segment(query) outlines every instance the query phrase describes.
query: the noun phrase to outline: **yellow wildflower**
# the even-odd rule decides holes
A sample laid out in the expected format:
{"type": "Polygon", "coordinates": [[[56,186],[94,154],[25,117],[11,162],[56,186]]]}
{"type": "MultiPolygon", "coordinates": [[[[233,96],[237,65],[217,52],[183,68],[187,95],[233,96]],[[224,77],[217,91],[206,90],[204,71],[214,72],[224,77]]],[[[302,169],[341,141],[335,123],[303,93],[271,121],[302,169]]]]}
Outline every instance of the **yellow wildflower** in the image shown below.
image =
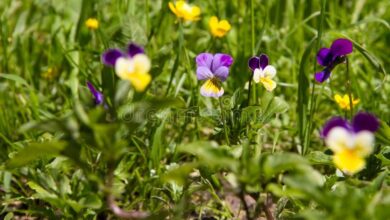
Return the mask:
{"type": "Polygon", "coordinates": [[[52,68],[48,68],[47,71],[43,72],[41,75],[41,77],[47,80],[52,80],[57,76],[57,72],[52,68]]]}
{"type": "MultiPolygon", "coordinates": [[[[334,97],[335,102],[338,104],[341,109],[351,110],[350,109],[350,102],[349,95],[347,95],[347,94],[342,97],[341,95],[337,94],[334,97]]],[[[352,98],[352,106],[354,106],[360,102],[360,100],[358,99],[353,99],[353,96],[352,98]]]]}
{"type": "Polygon", "coordinates": [[[193,6],[188,4],[184,1],[183,0],[179,0],[179,1],[174,2],[176,3],[169,2],[169,7],[172,12],[179,18],[182,18],[187,21],[194,21],[199,20],[199,17],[201,12],[199,7],[197,6],[193,6]]]}
{"type": "Polygon", "coordinates": [[[99,23],[97,19],[93,18],[90,18],[86,20],[85,25],[90,29],[95,30],[99,27],[99,23]]]}
{"type": "Polygon", "coordinates": [[[210,19],[209,24],[210,30],[213,36],[216,37],[222,37],[226,35],[227,33],[231,28],[231,27],[230,23],[226,20],[219,20],[216,16],[212,16],[210,19]]]}

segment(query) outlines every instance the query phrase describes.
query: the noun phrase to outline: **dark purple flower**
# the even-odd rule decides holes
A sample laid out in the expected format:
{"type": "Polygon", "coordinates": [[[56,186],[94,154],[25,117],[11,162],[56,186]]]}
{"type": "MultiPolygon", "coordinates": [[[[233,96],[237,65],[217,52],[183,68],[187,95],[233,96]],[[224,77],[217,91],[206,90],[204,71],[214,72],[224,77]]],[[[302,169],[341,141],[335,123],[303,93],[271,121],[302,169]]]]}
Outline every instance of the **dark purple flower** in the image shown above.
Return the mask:
{"type": "Polygon", "coordinates": [[[201,53],[196,57],[197,69],[196,71],[198,80],[206,80],[206,81],[201,88],[201,95],[209,97],[217,97],[221,96],[224,92],[223,88],[221,87],[221,83],[225,81],[229,74],[229,67],[233,64],[233,59],[230,55],[226,54],[218,53],[214,55],[209,53],[201,53]]]}
{"type": "Polygon", "coordinates": [[[87,81],[87,85],[90,91],[94,98],[96,106],[97,105],[103,104],[104,100],[104,97],[102,93],[96,90],[92,83],[88,82],[87,81]]]}
{"type": "Polygon", "coordinates": [[[115,64],[118,58],[123,57],[129,57],[131,58],[138,54],[142,54],[144,53],[144,49],[140,46],[136,44],[132,43],[130,43],[127,48],[127,51],[125,52],[119,49],[113,48],[115,49],[109,49],[103,53],[101,58],[103,63],[104,64],[108,66],[115,66],[115,64]]]}
{"type": "Polygon", "coordinates": [[[347,39],[339,38],[341,39],[336,39],[332,44],[330,48],[322,48],[318,51],[317,56],[317,60],[318,64],[325,67],[325,69],[315,74],[315,79],[316,81],[321,83],[328,79],[330,77],[331,73],[335,66],[339,64],[344,62],[346,58],[346,55],[350,54],[353,50],[353,46],[352,42],[347,39]]]}
{"type": "Polygon", "coordinates": [[[255,56],[249,59],[248,64],[248,65],[254,73],[255,69],[265,69],[266,66],[268,66],[269,60],[268,56],[265,54],[261,54],[259,57],[255,56]]]}
{"type": "Polygon", "coordinates": [[[358,112],[354,117],[352,121],[352,123],[348,122],[347,120],[340,117],[337,117],[333,118],[326,123],[322,130],[321,135],[323,138],[327,137],[327,136],[332,129],[336,127],[341,127],[351,132],[352,133],[357,133],[361,131],[366,131],[375,132],[379,127],[379,120],[373,115],[369,113],[362,112],[358,112]]]}

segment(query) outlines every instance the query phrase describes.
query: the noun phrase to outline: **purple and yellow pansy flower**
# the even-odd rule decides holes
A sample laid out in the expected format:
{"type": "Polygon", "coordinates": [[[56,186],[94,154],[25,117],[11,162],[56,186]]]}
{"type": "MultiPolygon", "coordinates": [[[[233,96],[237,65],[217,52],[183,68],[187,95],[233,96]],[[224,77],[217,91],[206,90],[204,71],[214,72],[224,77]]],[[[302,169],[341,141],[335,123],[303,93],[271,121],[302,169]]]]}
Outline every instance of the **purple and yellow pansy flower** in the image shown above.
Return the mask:
{"type": "Polygon", "coordinates": [[[222,82],[226,81],[229,74],[229,69],[233,62],[233,58],[228,54],[218,53],[214,55],[209,53],[200,53],[196,58],[197,68],[196,72],[198,80],[205,80],[205,81],[200,90],[201,95],[208,97],[219,97],[223,95],[224,91],[222,87],[222,82]]]}
{"type": "Polygon", "coordinates": [[[142,92],[147,87],[151,80],[151,76],[149,73],[151,67],[151,63],[148,57],[144,52],[144,49],[138,45],[132,43],[128,45],[126,52],[119,49],[110,49],[103,53],[102,57],[102,61],[105,65],[110,66],[115,68],[115,71],[119,78],[129,81],[137,92],[142,92]]]}
{"type": "Polygon", "coordinates": [[[332,44],[330,48],[322,48],[318,51],[317,56],[317,60],[318,64],[324,67],[325,67],[321,72],[317,72],[315,75],[315,80],[320,83],[324,82],[326,80],[330,77],[331,73],[332,70],[339,64],[345,62],[346,58],[346,55],[350,54],[353,50],[353,46],[352,42],[347,39],[339,38],[341,39],[336,39],[332,44]]]}
{"type": "Polygon", "coordinates": [[[276,82],[272,80],[276,74],[276,70],[274,66],[270,65],[268,65],[269,61],[268,55],[262,54],[259,57],[255,56],[249,59],[248,64],[249,68],[253,71],[253,79],[255,83],[259,83],[261,82],[266,89],[266,90],[271,92],[272,91],[276,88],[276,82]]]}
{"type": "Polygon", "coordinates": [[[322,136],[325,140],[326,145],[334,152],[333,161],[337,168],[346,174],[352,175],[362,170],[365,166],[365,157],[372,153],[374,148],[374,139],[375,141],[374,133],[379,127],[379,122],[377,118],[371,114],[362,112],[356,114],[351,123],[340,117],[336,117],[328,121],[325,125],[321,133],[322,136]]]}

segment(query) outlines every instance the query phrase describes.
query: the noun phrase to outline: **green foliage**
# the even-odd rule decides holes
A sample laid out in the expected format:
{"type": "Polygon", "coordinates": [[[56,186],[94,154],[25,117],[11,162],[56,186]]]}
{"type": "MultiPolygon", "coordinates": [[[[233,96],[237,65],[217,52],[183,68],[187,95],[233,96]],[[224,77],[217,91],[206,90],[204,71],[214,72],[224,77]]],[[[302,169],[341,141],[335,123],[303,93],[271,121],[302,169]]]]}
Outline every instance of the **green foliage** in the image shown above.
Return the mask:
{"type": "Polygon", "coordinates": [[[390,198],[389,177],[390,153],[390,98],[388,47],[390,43],[390,1],[368,1],[285,0],[188,1],[202,10],[200,21],[188,22],[179,21],[168,7],[169,0],[101,0],[97,1],[1,0],[0,8],[0,219],[118,219],[140,214],[142,219],[389,219],[390,198]],[[360,111],[370,111],[380,119],[380,128],[376,133],[373,153],[366,159],[365,169],[354,175],[343,174],[336,169],[332,155],[319,133],[324,123],[333,116],[346,116],[360,111]],[[130,41],[142,45],[152,64],[150,72],[153,80],[144,92],[136,92],[129,82],[118,78],[114,69],[101,64],[101,54],[109,48],[125,48],[130,41]],[[321,70],[316,59],[317,49],[329,46],[333,40],[342,37],[353,41],[354,52],[348,56],[351,91],[360,101],[352,113],[339,109],[333,98],[335,94],[345,94],[349,91],[344,64],[335,68],[329,81],[320,85],[314,83],[313,74],[321,70]],[[227,81],[222,83],[225,93],[219,100],[201,96],[199,90],[203,82],[197,81],[195,57],[201,52],[228,53],[234,58],[227,81]],[[247,90],[245,85],[251,77],[247,59],[265,52],[277,70],[275,91],[267,92],[260,82],[247,90]],[[208,20],[214,15],[229,21],[232,28],[224,38],[214,38],[209,31],[208,20]],[[96,105],[86,84],[89,80],[104,96],[104,104],[96,105]],[[99,20],[99,28],[94,30],[86,28],[85,22],[89,17],[99,20]]]}

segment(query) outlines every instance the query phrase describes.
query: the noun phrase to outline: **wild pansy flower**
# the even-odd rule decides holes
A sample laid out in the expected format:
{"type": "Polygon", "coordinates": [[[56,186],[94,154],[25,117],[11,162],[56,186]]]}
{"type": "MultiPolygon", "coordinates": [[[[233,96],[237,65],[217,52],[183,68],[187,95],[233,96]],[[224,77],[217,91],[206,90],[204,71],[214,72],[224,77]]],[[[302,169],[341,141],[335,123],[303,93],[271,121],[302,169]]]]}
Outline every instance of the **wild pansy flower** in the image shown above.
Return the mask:
{"type": "MultiPolygon", "coordinates": [[[[334,97],[335,102],[338,104],[341,109],[351,110],[350,109],[350,101],[349,96],[350,95],[346,94],[342,97],[341,95],[337,94],[334,97]]],[[[354,99],[352,96],[352,106],[354,106],[360,102],[360,100],[358,99],[354,99]]]]}
{"type": "Polygon", "coordinates": [[[340,117],[336,117],[327,122],[322,131],[322,137],[324,137],[327,145],[333,152],[333,161],[337,168],[347,174],[351,175],[360,171],[365,167],[365,157],[372,153],[374,146],[374,133],[379,127],[379,122],[376,117],[368,113],[359,112],[361,113],[356,114],[351,123],[340,117]]]}
{"type": "Polygon", "coordinates": [[[179,18],[181,18],[187,21],[195,21],[200,19],[199,17],[201,12],[199,7],[190,5],[185,1],[181,0],[177,1],[175,3],[169,2],[169,7],[172,12],[179,18]]]}
{"type": "Polygon", "coordinates": [[[353,46],[352,42],[347,39],[339,38],[341,39],[336,39],[332,44],[330,48],[322,48],[318,51],[317,56],[317,60],[318,64],[325,67],[325,69],[320,72],[315,73],[315,79],[316,81],[321,83],[328,79],[331,75],[331,71],[339,64],[345,62],[346,59],[346,55],[350,54],[353,50],[353,46]]]}
{"type": "Polygon", "coordinates": [[[88,87],[90,91],[94,98],[95,104],[98,105],[103,104],[104,100],[104,97],[102,93],[95,89],[95,88],[92,83],[88,81],[87,84],[88,87]]]}
{"type": "Polygon", "coordinates": [[[130,81],[130,82],[137,92],[143,92],[151,80],[151,76],[149,72],[151,65],[149,58],[144,54],[144,49],[136,44],[130,43],[127,48],[126,53],[119,49],[110,49],[103,53],[102,57],[102,61],[105,65],[115,67],[115,71],[118,76],[122,79],[130,81]]]}
{"type": "Polygon", "coordinates": [[[196,71],[198,80],[205,80],[205,82],[202,86],[200,90],[201,95],[208,97],[219,97],[223,95],[224,91],[221,85],[227,78],[229,74],[229,67],[233,64],[233,59],[230,55],[226,54],[218,53],[214,55],[209,53],[201,53],[196,57],[197,69],[196,71]]]}
{"type": "Polygon", "coordinates": [[[220,38],[226,35],[227,33],[231,28],[231,27],[230,23],[226,20],[219,20],[216,16],[212,16],[210,19],[209,24],[210,30],[212,34],[214,37],[218,37],[220,38]]]}
{"type": "Polygon", "coordinates": [[[90,29],[95,30],[99,27],[99,23],[97,19],[93,18],[90,18],[86,20],[85,25],[90,29]]]}
{"type": "Polygon", "coordinates": [[[263,54],[262,54],[258,57],[253,57],[249,59],[248,66],[250,67],[253,72],[253,80],[257,83],[261,82],[266,89],[266,90],[271,92],[272,91],[276,88],[276,82],[271,79],[276,75],[276,70],[274,66],[270,65],[268,65],[269,59],[267,55],[263,54]]]}

